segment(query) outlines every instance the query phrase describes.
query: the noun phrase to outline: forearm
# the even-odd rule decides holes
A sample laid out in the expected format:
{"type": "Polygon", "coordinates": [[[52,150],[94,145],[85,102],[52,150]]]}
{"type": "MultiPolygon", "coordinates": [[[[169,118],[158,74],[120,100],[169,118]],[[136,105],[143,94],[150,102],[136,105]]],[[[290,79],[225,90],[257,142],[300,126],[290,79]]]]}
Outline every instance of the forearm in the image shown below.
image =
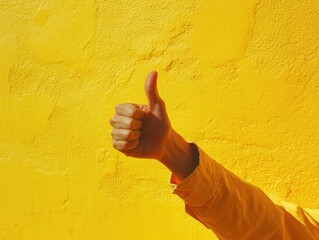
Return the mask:
{"type": "Polygon", "coordinates": [[[190,144],[180,135],[173,129],[167,142],[165,154],[163,156],[159,161],[165,165],[177,178],[182,181],[186,178],[194,171],[198,164],[198,152],[197,148],[190,144]]]}

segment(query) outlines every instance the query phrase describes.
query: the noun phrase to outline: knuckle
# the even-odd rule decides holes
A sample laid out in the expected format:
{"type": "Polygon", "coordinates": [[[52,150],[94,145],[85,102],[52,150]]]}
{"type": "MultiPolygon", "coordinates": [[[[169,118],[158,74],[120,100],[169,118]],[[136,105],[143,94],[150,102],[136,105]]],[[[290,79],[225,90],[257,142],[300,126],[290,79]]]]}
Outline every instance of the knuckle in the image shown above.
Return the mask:
{"type": "Polygon", "coordinates": [[[133,135],[133,132],[132,131],[128,131],[126,134],[126,139],[131,139],[133,135]]]}
{"type": "Polygon", "coordinates": [[[122,104],[117,104],[115,107],[115,112],[118,113],[120,111],[121,107],[122,104]]]}
{"type": "Polygon", "coordinates": [[[111,132],[111,135],[114,139],[115,134],[114,130],[115,132],[114,128],[111,132]]]}
{"type": "Polygon", "coordinates": [[[133,119],[129,119],[128,124],[128,128],[130,128],[130,129],[134,127],[134,120],[133,119]]]}
{"type": "Polygon", "coordinates": [[[116,150],[120,151],[124,150],[126,146],[125,147],[126,143],[127,142],[113,141],[113,146],[116,150]]]}
{"type": "Polygon", "coordinates": [[[131,116],[134,118],[136,118],[138,114],[138,113],[137,109],[133,109],[131,113],[131,116]]]}
{"type": "Polygon", "coordinates": [[[132,104],[131,104],[127,106],[127,109],[131,114],[134,113],[135,109],[135,106],[132,104]]]}
{"type": "Polygon", "coordinates": [[[123,141],[123,146],[122,144],[123,147],[123,151],[126,147],[127,149],[128,144],[129,143],[125,141],[124,143],[123,141]]]}
{"type": "Polygon", "coordinates": [[[123,141],[120,141],[122,142],[118,145],[117,149],[120,151],[124,151],[127,145],[127,142],[123,141]]]}
{"type": "Polygon", "coordinates": [[[115,118],[113,117],[112,117],[109,122],[110,122],[111,125],[114,126],[116,122],[115,118]]]}

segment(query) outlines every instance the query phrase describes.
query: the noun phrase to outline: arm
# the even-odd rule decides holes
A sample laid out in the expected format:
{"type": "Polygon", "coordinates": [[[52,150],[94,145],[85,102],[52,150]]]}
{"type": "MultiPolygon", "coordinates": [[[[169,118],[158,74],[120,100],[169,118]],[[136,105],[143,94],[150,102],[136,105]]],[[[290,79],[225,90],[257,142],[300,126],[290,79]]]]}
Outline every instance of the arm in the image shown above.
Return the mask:
{"type": "Polygon", "coordinates": [[[174,192],[184,200],[186,212],[215,232],[220,239],[257,240],[276,239],[295,240],[319,239],[318,210],[307,210],[289,203],[274,204],[260,189],[242,180],[211,158],[200,148],[194,143],[189,143],[172,128],[166,110],[165,103],[158,93],[157,88],[157,72],[152,72],[148,77],[145,83],[145,91],[148,101],[147,105],[125,103],[116,106],[116,114],[110,121],[112,127],[113,147],[127,156],[142,158],[156,159],[165,165],[172,173],[171,181],[176,184],[174,192]]]}
{"type": "Polygon", "coordinates": [[[276,204],[262,191],[258,188],[244,181],[226,169],[221,165],[211,158],[200,148],[195,143],[187,142],[178,135],[170,140],[174,141],[168,145],[166,157],[162,162],[172,171],[171,183],[175,185],[174,192],[184,200],[186,212],[212,230],[221,239],[283,239],[287,240],[294,239],[319,239],[319,226],[318,219],[319,211],[317,211],[317,217],[314,210],[307,211],[299,206],[285,202],[280,202],[276,204]],[[192,146],[198,149],[198,160],[193,151],[187,150],[192,146]],[[185,177],[189,169],[196,167],[192,173],[185,177]],[[184,166],[178,166],[180,164],[184,166]]]}

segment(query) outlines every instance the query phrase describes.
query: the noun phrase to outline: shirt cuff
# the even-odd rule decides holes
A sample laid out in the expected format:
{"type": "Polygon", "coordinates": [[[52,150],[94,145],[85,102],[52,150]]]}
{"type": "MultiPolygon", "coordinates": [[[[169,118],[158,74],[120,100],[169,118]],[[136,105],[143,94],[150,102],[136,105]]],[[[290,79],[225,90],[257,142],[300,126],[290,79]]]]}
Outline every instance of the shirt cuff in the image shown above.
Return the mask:
{"type": "Polygon", "coordinates": [[[208,156],[196,143],[189,141],[187,142],[191,144],[197,148],[199,155],[199,163],[193,172],[186,178],[182,181],[180,180],[172,173],[169,180],[169,183],[173,190],[173,193],[176,194],[183,199],[186,204],[193,206],[199,207],[205,204],[208,200],[216,198],[218,194],[218,190],[219,174],[220,170],[218,166],[219,164],[208,156]]]}

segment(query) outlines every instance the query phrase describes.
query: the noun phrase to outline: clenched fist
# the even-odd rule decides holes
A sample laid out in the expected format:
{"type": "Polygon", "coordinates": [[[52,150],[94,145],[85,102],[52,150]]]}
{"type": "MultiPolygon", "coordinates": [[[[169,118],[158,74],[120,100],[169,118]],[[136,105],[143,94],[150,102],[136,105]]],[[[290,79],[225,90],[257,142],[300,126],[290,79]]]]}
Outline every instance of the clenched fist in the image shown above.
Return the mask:
{"type": "Polygon", "coordinates": [[[189,143],[172,128],[167,114],[165,104],[159,95],[157,88],[157,72],[151,72],[148,76],[145,83],[145,92],[147,97],[148,103],[145,105],[129,103],[118,104],[115,109],[115,116],[110,119],[110,123],[113,127],[112,134],[114,148],[120,151],[126,155],[138,158],[150,158],[157,159],[173,172],[176,177],[180,180],[184,179],[195,169],[199,162],[199,158],[198,151],[195,145],[189,143]]]}
{"type": "Polygon", "coordinates": [[[110,119],[110,123],[113,127],[112,134],[114,148],[120,151],[126,155],[138,158],[153,158],[159,160],[163,158],[172,130],[172,129],[166,110],[165,103],[159,95],[157,88],[157,72],[151,72],[148,76],[145,83],[145,92],[147,97],[148,103],[145,105],[129,103],[118,104],[115,109],[115,116],[110,119]]]}

